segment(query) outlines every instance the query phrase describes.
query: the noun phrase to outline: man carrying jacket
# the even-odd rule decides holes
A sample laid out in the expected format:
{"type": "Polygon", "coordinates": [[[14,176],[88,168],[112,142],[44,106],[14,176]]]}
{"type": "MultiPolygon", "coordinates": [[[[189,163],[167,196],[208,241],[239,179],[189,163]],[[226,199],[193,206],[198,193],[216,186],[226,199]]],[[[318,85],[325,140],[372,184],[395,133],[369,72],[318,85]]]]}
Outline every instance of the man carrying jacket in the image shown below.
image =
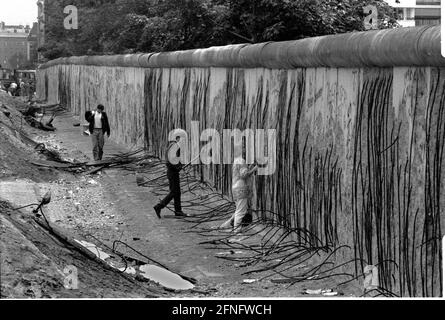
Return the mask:
{"type": "Polygon", "coordinates": [[[98,161],[102,160],[104,143],[104,136],[106,133],[109,138],[110,134],[110,128],[107,115],[104,111],[104,105],[98,105],[96,111],[87,111],[84,116],[89,123],[89,131],[92,137],[93,148],[93,152],[94,160],[98,161]]]}

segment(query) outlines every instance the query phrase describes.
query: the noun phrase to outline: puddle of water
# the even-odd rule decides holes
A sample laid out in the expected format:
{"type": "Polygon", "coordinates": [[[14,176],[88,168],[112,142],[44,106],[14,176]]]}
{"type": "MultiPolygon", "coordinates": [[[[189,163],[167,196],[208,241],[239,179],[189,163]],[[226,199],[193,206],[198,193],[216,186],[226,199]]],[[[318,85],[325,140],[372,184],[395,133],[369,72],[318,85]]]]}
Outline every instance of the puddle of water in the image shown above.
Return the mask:
{"type": "Polygon", "coordinates": [[[100,259],[108,263],[112,267],[118,270],[135,276],[138,272],[142,276],[167,288],[178,290],[188,290],[194,288],[194,285],[190,282],[180,277],[179,275],[160,267],[153,265],[144,265],[135,268],[130,266],[126,268],[119,267],[115,265],[110,261],[106,261],[111,257],[107,253],[103,252],[100,248],[93,244],[86,241],[73,239],[78,243],[87,249],[94,254],[100,259]]]}
{"type": "Polygon", "coordinates": [[[87,249],[94,254],[100,259],[104,261],[109,258],[111,256],[101,250],[100,248],[93,244],[86,241],[74,239],[75,241],[87,249]]]}
{"type": "Polygon", "coordinates": [[[188,290],[194,288],[194,285],[188,281],[185,280],[178,275],[172,272],[157,266],[153,265],[144,265],[139,267],[142,276],[153,281],[158,283],[167,288],[178,290],[188,290]]]}
{"type": "MultiPolygon", "coordinates": [[[[123,268],[123,267],[121,268],[117,268],[119,271],[127,273],[131,275],[136,275],[137,273],[136,269],[132,267],[123,268]]],[[[112,264],[111,265],[114,267],[112,264]]]]}

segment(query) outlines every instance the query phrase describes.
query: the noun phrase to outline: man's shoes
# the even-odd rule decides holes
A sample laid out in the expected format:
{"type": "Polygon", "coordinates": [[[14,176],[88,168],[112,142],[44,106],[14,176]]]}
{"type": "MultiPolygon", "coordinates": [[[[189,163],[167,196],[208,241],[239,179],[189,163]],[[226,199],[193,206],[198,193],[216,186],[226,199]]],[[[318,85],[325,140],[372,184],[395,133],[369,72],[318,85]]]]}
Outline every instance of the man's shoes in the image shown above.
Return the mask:
{"type": "Polygon", "coordinates": [[[228,242],[231,243],[240,243],[247,239],[248,237],[243,235],[239,233],[235,233],[229,240],[228,238],[228,242]]]}
{"type": "Polygon", "coordinates": [[[161,219],[161,208],[160,208],[157,206],[155,206],[154,209],[156,214],[159,219],[161,219]]]}
{"type": "Polygon", "coordinates": [[[233,228],[233,224],[234,222],[232,218],[228,220],[221,225],[220,224],[219,229],[224,230],[232,230],[233,228]]]}
{"type": "Polygon", "coordinates": [[[187,215],[181,211],[177,211],[179,212],[175,212],[175,216],[178,217],[185,217],[189,216],[187,215]]]}

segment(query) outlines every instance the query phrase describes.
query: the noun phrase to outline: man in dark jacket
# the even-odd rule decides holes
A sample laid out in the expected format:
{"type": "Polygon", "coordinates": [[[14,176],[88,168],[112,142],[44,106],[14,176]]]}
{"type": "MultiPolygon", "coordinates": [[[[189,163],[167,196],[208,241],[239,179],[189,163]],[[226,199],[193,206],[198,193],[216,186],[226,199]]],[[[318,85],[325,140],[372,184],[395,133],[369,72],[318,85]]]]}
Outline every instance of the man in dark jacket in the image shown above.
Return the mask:
{"type": "MultiPolygon", "coordinates": [[[[169,194],[158,204],[154,208],[156,214],[159,219],[161,218],[161,210],[167,206],[173,199],[174,203],[175,216],[179,217],[183,217],[188,216],[182,212],[181,201],[180,179],[179,174],[183,167],[182,163],[175,164],[170,163],[167,156],[167,161],[166,165],[167,171],[167,176],[169,183],[169,194]]],[[[172,148],[176,142],[173,142],[169,144],[167,151],[168,156],[170,148],[172,148]]]]}
{"type": "Polygon", "coordinates": [[[109,138],[110,134],[110,128],[107,115],[104,111],[104,105],[98,105],[96,111],[87,111],[84,116],[89,123],[89,131],[92,137],[93,148],[93,152],[94,160],[98,161],[102,160],[104,143],[104,136],[106,133],[109,138]]]}

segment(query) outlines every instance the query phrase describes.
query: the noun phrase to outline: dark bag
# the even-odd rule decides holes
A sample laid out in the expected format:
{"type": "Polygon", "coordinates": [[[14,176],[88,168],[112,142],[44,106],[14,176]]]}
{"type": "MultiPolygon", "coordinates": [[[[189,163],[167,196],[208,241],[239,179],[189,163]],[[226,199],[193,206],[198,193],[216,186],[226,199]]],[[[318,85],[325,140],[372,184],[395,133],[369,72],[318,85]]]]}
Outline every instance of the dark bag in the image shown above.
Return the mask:
{"type": "Polygon", "coordinates": [[[86,111],[85,114],[85,120],[89,122],[91,121],[92,113],[92,111],[86,111]]]}

